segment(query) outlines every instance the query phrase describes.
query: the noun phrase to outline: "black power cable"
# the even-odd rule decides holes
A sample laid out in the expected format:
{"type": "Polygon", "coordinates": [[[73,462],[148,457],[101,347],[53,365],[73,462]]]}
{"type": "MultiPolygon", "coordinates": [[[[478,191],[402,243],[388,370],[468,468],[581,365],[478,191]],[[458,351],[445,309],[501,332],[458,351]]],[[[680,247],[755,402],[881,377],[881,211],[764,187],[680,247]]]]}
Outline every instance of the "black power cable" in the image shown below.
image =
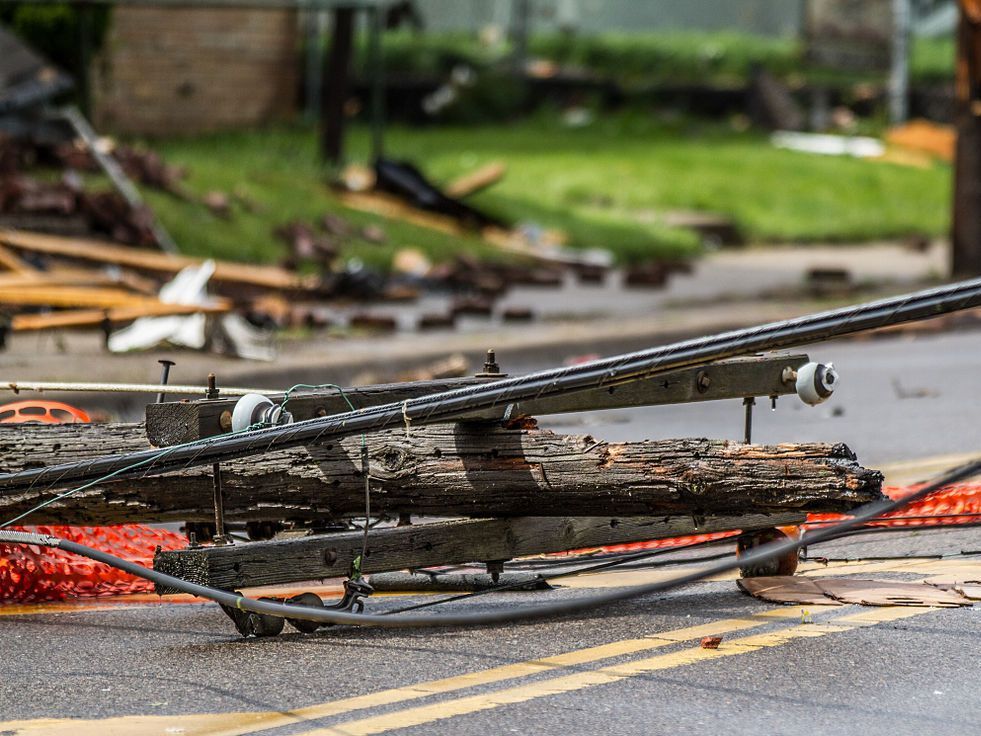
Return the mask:
{"type": "Polygon", "coordinates": [[[522,622],[588,611],[612,603],[660,592],[749,565],[765,562],[808,545],[828,540],[937,491],[944,487],[977,474],[981,469],[981,458],[949,471],[911,495],[902,499],[873,502],[853,510],[851,518],[809,533],[805,538],[771,542],[756,548],[736,559],[726,559],[666,580],[576,599],[490,612],[410,615],[361,614],[253,599],[179,579],[89,547],[48,535],[0,530],[0,542],[58,548],[108,565],[158,584],[211,600],[229,607],[254,613],[327,624],[344,624],[391,628],[452,627],[522,622]]]}
{"type": "Polygon", "coordinates": [[[782,349],[981,306],[981,278],[901,296],[622,355],[564,368],[553,369],[384,405],[281,426],[210,438],[160,451],[153,450],[99,458],[0,475],[0,492],[16,492],[38,487],[63,487],[71,484],[163,474],[197,465],[212,464],[282,449],[398,427],[454,421],[478,411],[500,408],[507,417],[517,402],[600,388],[615,391],[617,387],[670,371],[755,352],[782,349]]]}

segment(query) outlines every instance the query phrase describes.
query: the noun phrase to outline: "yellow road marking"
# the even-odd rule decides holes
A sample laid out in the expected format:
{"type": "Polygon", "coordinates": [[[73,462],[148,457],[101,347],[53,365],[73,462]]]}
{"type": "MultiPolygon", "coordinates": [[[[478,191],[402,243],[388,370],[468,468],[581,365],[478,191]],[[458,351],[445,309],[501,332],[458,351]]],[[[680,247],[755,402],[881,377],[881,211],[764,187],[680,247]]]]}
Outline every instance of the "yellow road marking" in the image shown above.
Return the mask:
{"type": "MultiPolygon", "coordinates": [[[[284,712],[246,712],[160,716],[150,715],[128,716],[100,719],[40,719],[0,722],[0,732],[12,731],[19,736],[126,736],[173,733],[179,728],[181,736],[235,736],[342,714],[357,710],[394,704],[425,697],[532,675],[552,670],[586,664],[604,659],[636,653],[691,640],[759,627],[775,620],[800,618],[800,608],[780,607],[741,618],[727,619],[571,651],[548,657],[495,667],[465,674],[338,700],[284,712]]],[[[833,607],[808,606],[811,612],[827,610],[833,607]]]]}
{"type": "Polygon", "coordinates": [[[612,683],[653,672],[782,645],[796,639],[817,637],[917,615],[933,609],[895,607],[874,609],[832,619],[828,622],[794,626],[776,631],[749,636],[722,643],[718,649],[691,648],[639,660],[504,689],[489,693],[460,698],[345,722],[329,727],[304,732],[299,736],[367,736],[392,730],[421,725],[462,715],[475,713],[540,698],[612,683]]]}
{"type": "Polygon", "coordinates": [[[880,465],[878,469],[882,472],[888,485],[907,485],[926,480],[950,468],[967,463],[977,457],[977,453],[965,453],[933,456],[889,463],[880,465]]]}

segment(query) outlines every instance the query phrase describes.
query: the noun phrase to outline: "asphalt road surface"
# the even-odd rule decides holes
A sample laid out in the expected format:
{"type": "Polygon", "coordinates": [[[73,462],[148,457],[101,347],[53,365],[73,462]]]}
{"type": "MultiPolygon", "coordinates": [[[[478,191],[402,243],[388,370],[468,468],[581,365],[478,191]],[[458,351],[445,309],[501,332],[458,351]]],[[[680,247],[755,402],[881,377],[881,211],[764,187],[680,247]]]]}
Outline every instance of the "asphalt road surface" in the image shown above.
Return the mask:
{"type": "MultiPolygon", "coordinates": [[[[243,641],[215,605],[196,603],[114,602],[0,609],[0,735],[229,734],[588,734],[971,734],[981,732],[981,657],[981,607],[942,609],[896,606],[775,606],[742,594],[731,578],[702,582],[574,617],[472,630],[383,631],[341,628],[243,641]],[[706,634],[723,637],[715,651],[698,645],[706,634]]],[[[812,357],[835,362],[843,377],[833,402],[812,410],[785,396],[774,413],[760,406],[755,440],[845,440],[866,464],[904,462],[908,474],[945,464],[934,457],[978,450],[979,333],[961,333],[925,338],[841,343],[810,350],[812,357]]],[[[829,560],[803,564],[802,575],[918,581],[939,576],[981,581],[981,528],[852,537],[807,550],[829,560]]],[[[739,437],[743,427],[739,401],[600,414],[584,420],[549,419],[549,426],[613,439],[689,435],[739,437]]],[[[671,567],[608,572],[564,580],[556,590],[532,593],[499,593],[449,605],[476,611],[576,597],[675,574],[671,567]]],[[[368,610],[381,611],[429,599],[424,596],[375,596],[368,610]]]]}

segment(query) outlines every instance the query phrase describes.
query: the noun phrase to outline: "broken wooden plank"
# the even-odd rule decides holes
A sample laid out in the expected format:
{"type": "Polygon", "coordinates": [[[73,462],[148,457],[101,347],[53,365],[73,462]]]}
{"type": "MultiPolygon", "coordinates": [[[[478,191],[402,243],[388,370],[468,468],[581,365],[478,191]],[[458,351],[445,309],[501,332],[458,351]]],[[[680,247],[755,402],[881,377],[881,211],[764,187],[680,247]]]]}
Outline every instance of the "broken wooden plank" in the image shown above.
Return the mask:
{"type": "MultiPolygon", "coordinates": [[[[513,418],[589,410],[608,409],[762,396],[772,397],[795,393],[794,382],[784,380],[785,369],[796,369],[808,362],[807,354],[771,354],[722,361],[704,366],[669,372],[649,381],[632,383],[615,388],[594,389],[528,402],[516,402],[510,406],[509,416],[513,418]]],[[[146,408],[147,437],[154,446],[171,446],[226,432],[237,398],[148,404],[146,408]]],[[[493,376],[473,378],[413,382],[344,388],[344,394],[357,409],[399,402],[418,397],[493,380],[493,376]]],[[[299,393],[290,398],[288,408],[297,421],[344,412],[350,408],[341,392],[333,389],[308,393],[299,393]]],[[[473,420],[500,420],[509,408],[503,405],[493,410],[478,412],[467,418],[473,420]]],[[[283,394],[270,394],[271,401],[282,402],[283,394]]]]}
{"type": "Polygon", "coordinates": [[[603,256],[562,247],[565,235],[557,230],[544,233],[541,242],[530,242],[529,238],[521,231],[492,226],[482,227],[479,232],[467,228],[452,216],[418,209],[408,204],[396,196],[379,191],[363,192],[342,192],[336,193],[343,205],[349,208],[405,222],[446,234],[458,236],[477,235],[487,243],[502,251],[537,261],[567,265],[583,265],[609,266],[610,260],[607,254],[603,256]]]}
{"type": "MultiPolygon", "coordinates": [[[[684,439],[614,443],[538,430],[501,429],[487,424],[467,423],[385,431],[367,436],[373,510],[378,513],[465,517],[706,515],[846,510],[881,497],[881,473],[861,467],[845,445],[814,444],[748,445],[724,440],[684,439]]],[[[353,436],[342,441],[259,455],[222,464],[225,517],[238,520],[329,519],[363,514],[365,481],[361,469],[361,439],[353,436]]],[[[170,475],[143,477],[97,485],[49,505],[30,517],[34,523],[120,523],[134,521],[208,521],[212,516],[212,470],[206,465],[170,475]]],[[[84,458],[147,449],[141,424],[0,427],[0,471],[7,473],[84,458]]],[[[54,488],[33,488],[0,495],[0,518],[9,518],[55,496],[54,488]]]]}
{"type": "MultiPolygon", "coordinates": [[[[801,523],[806,516],[787,512],[773,515],[750,514],[730,517],[708,517],[695,524],[690,516],[623,518],[606,516],[583,518],[573,517],[457,520],[374,530],[369,537],[369,554],[361,561],[361,572],[370,573],[474,562],[507,560],[524,556],[730,530],[749,531],[801,523]]],[[[362,552],[363,532],[354,531],[272,541],[196,548],[158,553],[154,560],[154,569],[198,583],[227,590],[330,578],[349,575],[354,561],[362,552]]],[[[174,592],[158,588],[159,593],[174,592]]]]}
{"type": "MultiPolygon", "coordinates": [[[[107,309],[128,307],[133,308],[152,308],[165,303],[156,298],[137,294],[122,289],[102,287],[84,287],[38,284],[24,284],[17,286],[0,286],[0,304],[20,306],[33,306],[63,308],[90,308],[107,309]]],[[[206,311],[210,310],[228,311],[231,305],[227,300],[215,297],[211,299],[211,304],[204,306],[196,306],[195,311],[206,311]]]]}
{"type": "MultiPolygon", "coordinates": [[[[109,263],[142,271],[171,274],[176,273],[188,266],[199,266],[204,259],[181,256],[111,244],[100,241],[77,238],[68,238],[29,232],[0,229],[0,243],[19,251],[25,251],[103,264],[109,263]]],[[[301,276],[285,269],[271,266],[260,266],[216,260],[216,267],[211,281],[243,284],[265,288],[298,291],[314,289],[319,286],[319,278],[301,276]]]]}
{"type": "Polygon", "coordinates": [[[0,246],[0,267],[8,271],[18,274],[30,274],[39,272],[24,261],[6,247],[0,246]]]}
{"type": "MultiPolygon", "coordinates": [[[[81,268],[59,267],[46,271],[35,270],[13,273],[0,273],[0,289],[6,290],[24,287],[51,287],[66,286],[99,287],[124,287],[131,290],[140,282],[130,280],[136,275],[128,273],[125,278],[118,278],[100,270],[81,268]]],[[[154,288],[149,293],[155,295],[158,289],[154,288]]],[[[149,282],[144,276],[140,281],[149,282]]],[[[141,293],[148,293],[141,288],[141,293]]]]}
{"type": "Polygon", "coordinates": [[[161,302],[149,302],[136,306],[129,306],[106,309],[83,309],[58,311],[42,314],[25,314],[15,315],[11,320],[11,329],[15,332],[28,332],[55,329],[100,328],[107,324],[113,326],[131,322],[142,317],[170,316],[196,314],[226,314],[230,309],[226,302],[208,306],[172,304],[161,302]]]}
{"type": "Polygon", "coordinates": [[[454,179],[444,187],[444,192],[449,196],[455,198],[464,198],[483,190],[499,182],[506,175],[507,165],[502,161],[493,161],[454,179]]]}

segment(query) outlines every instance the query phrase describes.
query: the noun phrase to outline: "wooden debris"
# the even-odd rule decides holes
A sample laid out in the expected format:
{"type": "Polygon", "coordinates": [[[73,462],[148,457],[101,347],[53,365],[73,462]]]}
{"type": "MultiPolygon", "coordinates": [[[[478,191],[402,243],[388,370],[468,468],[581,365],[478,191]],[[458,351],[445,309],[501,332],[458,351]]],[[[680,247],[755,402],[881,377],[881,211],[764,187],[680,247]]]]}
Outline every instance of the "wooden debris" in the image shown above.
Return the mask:
{"type": "Polygon", "coordinates": [[[397,196],[377,191],[367,192],[342,191],[337,193],[342,203],[349,208],[398,220],[454,236],[477,235],[489,244],[502,251],[544,262],[574,265],[588,261],[588,256],[562,247],[565,237],[560,231],[545,231],[536,243],[527,234],[518,230],[509,230],[496,226],[486,226],[474,232],[452,216],[417,209],[407,204],[397,196]]]}
{"type": "Polygon", "coordinates": [[[27,274],[36,273],[36,270],[25,262],[6,247],[0,246],[0,267],[6,270],[22,274],[27,274]]]}
{"type": "MultiPolygon", "coordinates": [[[[166,254],[161,252],[124,247],[100,241],[55,236],[37,233],[0,229],[0,243],[18,251],[38,253],[92,263],[117,265],[143,272],[175,274],[186,267],[200,265],[204,259],[166,254]]],[[[250,286],[288,291],[302,291],[316,289],[319,285],[319,279],[300,276],[287,270],[270,266],[259,266],[216,260],[216,268],[211,280],[218,283],[241,284],[250,286]]]]}
{"type": "Polygon", "coordinates": [[[144,317],[153,317],[198,314],[221,314],[229,311],[228,305],[221,303],[209,306],[171,304],[160,302],[149,302],[136,306],[114,307],[106,310],[94,309],[67,310],[42,314],[22,314],[12,317],[11,326],[14,332],[26,332],[56,329],[96,328],[107,325],[112,327],[144,317]]]}
{"type": "Polygon", "coordinates": [[[500,181],[508,171],[505,162],[495,161],[484,165],[453,180],[445,186],[444,190],[447,195],[456,198],[464,198],[490,187],[500,181]]]}
{"type": "Polygon", "coordinates": [[[231,199],[228,194],[220,191],[209,191],[202,196],[201,201],[204,206],[215,216],[226,220],[231,218],[231,199]]]}
{"type": "Polygon", "coordinates": [[[956,144],[956,132],[953,126],[940,124],[925,120],[912,120],[906,123],[889,129],[884,136],[889,144],[911,152],[923,153],[949,163],[953,161],[956,144]]]}

